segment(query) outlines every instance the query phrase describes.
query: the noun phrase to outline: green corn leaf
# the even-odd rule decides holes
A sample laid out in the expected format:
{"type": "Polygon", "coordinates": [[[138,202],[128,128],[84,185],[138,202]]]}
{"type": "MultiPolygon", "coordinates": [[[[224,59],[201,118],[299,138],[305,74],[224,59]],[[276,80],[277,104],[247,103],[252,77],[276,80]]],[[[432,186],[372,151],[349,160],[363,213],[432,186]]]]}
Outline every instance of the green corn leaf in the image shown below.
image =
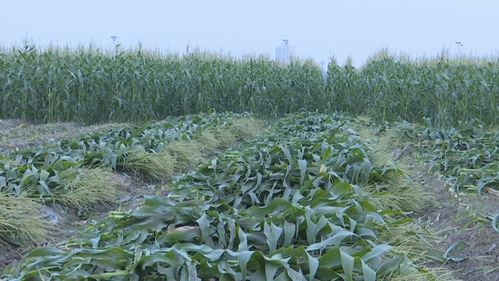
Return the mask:
{"type": "Polygon", "coordinates": [[[298,163],[300,171],[300,185],[303,185],[305,178],[305,177],[307,170],[307,161],[303,159],[302,160],[298,160],[298,163]]]}
{"type": "Polygon", "coordinates": [[[499,232],[499,214],[498,214],[494,216],[492,220],[492,225],[493,229],[497,232],[499,232]]]}
{"type": "Polygon", "coordinates": [[[353,279],[353,274],[355,258],[346,253],[340,249],[341,262],[345,279],[347,281],[352,281],[353,279]]]}
{"type": "Polygon", "coordinates": [[[364,280],[367,281],[375,281],[376,279],[376,272],[372,269],[362,260],[361,260],[363,275],[364,280]]]}
{"type": "Polygon", "coordinates": [[[444,252],[443,257],[447,260],[449,260],[455,262],[459,262],[463,261],[467,259],[467,256],[461,256],[462,252],[466,248],[466,243],[460,240],[450,245],[446,251],[444,252]]]}

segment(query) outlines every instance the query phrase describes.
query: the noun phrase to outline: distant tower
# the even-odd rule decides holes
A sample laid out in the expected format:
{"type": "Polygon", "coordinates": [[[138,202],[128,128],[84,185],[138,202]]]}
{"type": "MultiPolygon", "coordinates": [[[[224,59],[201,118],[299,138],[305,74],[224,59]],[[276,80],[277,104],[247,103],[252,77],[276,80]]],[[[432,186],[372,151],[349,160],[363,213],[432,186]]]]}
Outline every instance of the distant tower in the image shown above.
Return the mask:
{"type": "Polygon", "coordinates": [[[284,39],[282,44],[276,48],[276,50],[275,57],[276,61],[287,64],[291,62],[296,56],[295,55],[295,48],[292,46],[288,44],[288,40],[284,39]]]}

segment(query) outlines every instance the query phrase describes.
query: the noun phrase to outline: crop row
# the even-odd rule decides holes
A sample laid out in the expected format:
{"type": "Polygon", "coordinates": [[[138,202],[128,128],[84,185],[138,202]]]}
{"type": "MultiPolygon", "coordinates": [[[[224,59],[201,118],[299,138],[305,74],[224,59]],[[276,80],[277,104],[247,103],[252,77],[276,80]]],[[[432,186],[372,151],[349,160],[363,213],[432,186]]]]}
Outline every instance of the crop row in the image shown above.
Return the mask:
{"type": "Polygon", "coordinates": [[[7,50],[0,54],[0,118],[11,118],[40,122],[73,121],[88,123],[119,121],[135,122],[139,121],[160,120],[169,116],[205,112],[214,109],[219,112],[252,112],[264,115],[277,115],[287,112],[293,112],[303,107],[316,108],[324,104],[323,93],[324,82],[321,69],[311,61],[297,61],[289,65],[283,65],[262,57],[252,57],[240,59],[214,54],[192,53],[182,56],[173,54],[165,55],[150,53],[144,50],[128,51],[118,49],[112,54],[96,49],[63,50],[59,49],[38,50],[30,46],[26,48],[7,50]]]}
{"type": "Polygon", "coordinates": [[[247,57],[239,59],[223,55],[194,52],[183,55],[151,53],[142,49],[132,50],[117,49],[111,53],[90,47],[73,50],[52,48],[40,50],[28,45],[22,49],[3,50],[0,54],[0,118],[12,118],[38,122],[71,121],[94,123],[114,121],[136,122],[162,119],[168,116],[204,112],[214,109],[218,111],[249,112],[263,116],[280,116],[300,110],[330,112],[334,110],[358,114],[367,114],[379,120],[406,120],[412,122],[420,122],[429,117],[436,126],[454,125],[475,120],[488,124],[498,124],[499,66],[497,58],[450,58],[444,55],[436,58],[423,60],[412,60],[383,53],[376,55],[360,68],[353,67],[350,62],[340,67],[334,59],[329,63],[327,76],[314,61],[296,60],[287,65],[278,63],[264,57],[247,57]]]}
{"type": "Polygon", "coordinates": [[[328,66],[328,84],[326,92],[331,101],[331,109],[356,114],[370,115],[379,121],[393,121],[405,120],[411,122],[422,122],[426,119],[431,119],[434,126],[441,127],[451,125],[456,126],[460,124],[477,120],[487,124],[497,124],[499,120],[499,60],[495,58],[482,59],[461,57],[457,58],[450,58],[445,55],[430,59],[413,60],[382,52],[369,60],[362,68],[356,68],[349,62],[341,68],[334,59],[328,66]]]}
{"type": "Polygon", "coordinates": [[[379,235],[386,230],[388,216],[405,220],[400,212],[393,210],[379,210],[361,189],[368,184],[388,179],[387,169],[373,166],[359,137],[336,116],[299,114],[283,119],[262,137],[212,159],[174,182],[168,197],[150,197],[138,210],[127,212],[115,212],[103,221],[92,226],[83,234],[84,238],[66,243],[62,248],[39,248],[29,254],[7,280],[48,280],[71,279],[102,280],[221,280],[374,280],[410,272],[414,267],[404,255],[395,253],[388,244],[382,242],[379,235]]]}
{"type": "Polygon", "coordinates": [[[17,152],[0,159],[0,192],[18,196],[27,194],[44,199],[65,188],[60,186],[60,181],[69,170],[78,174],[78,169],[84,167],[90,168],[101,167],[128,172],[154,180],[161,180],[165,175],[155,170],[152,156],[160,154],[168,143],[177,140],[188,140],[203,129],[209,127],[223,126],[232,118],[237,118],[239,115],[223,114],[202,115],[174,117],[144,127],[126,128],[111,131],[103,135],[98,134],[85,136],[78,140],[66,140],[51,146],[41,146],[37,149],[17,152]]]}
{"type": "Polygon", "coordinates": [[[148,183],[160,184],[170,179],[172,175],[198,163],[204,154],[217,148],[225,146],[254,133],[258,126],[252,118],[245,114],[202,114],[171,118],[141,127],[122,128],[110,131],[106,134],[87,135],[77,140],[65,140],[53,145],[39,147],[35,150],[26,150],[11,153],[0,158],[0,245],[6,242],[18,245],[31,245],[35,242],[46,241],[49,236],[48,231],[51,227],[40,217],[46,213],[40,203],[58,207],[86,212],[110,207],[121,194],[129,192],[139,192],[135,190],[126,190],[127,183],[112,171],[123,172],[131,176],[140,177],[148,183]]]}
{"type": "Polygon", "coordinates": [[[455,192],[459,192],[472,191],[482,193],[490,189],[499,190],[499,133],[476,126],[463,129],[438,129],[431,127],[426,127],[414,126],[406,123],[401,128],[405,135],[417,143],[419,150],[423,157],[431,166],[434,171],[438,171],[447,177],[449,184],[454,187],[455,192]]]}

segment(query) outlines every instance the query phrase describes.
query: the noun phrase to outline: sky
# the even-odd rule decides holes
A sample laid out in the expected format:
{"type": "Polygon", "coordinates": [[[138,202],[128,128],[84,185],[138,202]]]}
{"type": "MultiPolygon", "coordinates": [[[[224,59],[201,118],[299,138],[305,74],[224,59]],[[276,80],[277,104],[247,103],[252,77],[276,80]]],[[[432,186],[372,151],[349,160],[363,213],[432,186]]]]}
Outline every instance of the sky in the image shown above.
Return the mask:
{"type": "Polygon", "coordinates": [[[61,46],[77,46],[92,43],[105,48],[113,47],[111,36],[116,36],[119,43],[126,47],[138,46],[139,41],[144,48],[183,53],[189,47],[208,51],[228,53],[235,56],[247,54],[263,54],[274,57],[276,47],[286,38],[300,57],[313,59],[325,65],[334,56],[341,64],[350,56],[355,65],[362,65],[368,57],[385,48],[393,52],[402,52],[416,57],[436,55],[446,48],[449,52],[478,55],[497,55],[499,48],[499,0],[407,0],[359,0],[331,1],[259,0],[245,1],[227,0],[143,1],[115,0],[29,0],[2,0],[0,14],[0,46],[22,45],[26,39],[42,47],[51,44],[61,46]],[[459,47],[455,42],[463,42],[459,47]]]}

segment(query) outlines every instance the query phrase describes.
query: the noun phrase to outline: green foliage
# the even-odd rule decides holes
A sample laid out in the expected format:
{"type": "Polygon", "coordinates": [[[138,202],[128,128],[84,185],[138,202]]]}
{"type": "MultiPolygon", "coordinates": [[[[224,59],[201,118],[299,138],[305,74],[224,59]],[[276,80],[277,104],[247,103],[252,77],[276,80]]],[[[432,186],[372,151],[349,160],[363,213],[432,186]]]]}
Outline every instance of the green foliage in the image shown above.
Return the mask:
{"type": "Polygon", "coordinates": [[[174,160],[166,154],[161,153],[169,142],[181,140],[189,140],[201,133],[206,129],[216,130],[229,124],[229,119],[237,119],[246,115],[232,114],[201,114],[178,117],[170,117],[163,121],[142,127],[116,129],[104,134],[87,135],[78,140],[65,140],[56,145],[18,152],[12,154],[0,159],[0,192],[16,196],[21,195],[43,199],[52,199],[71,189],[65,184],[61,183],[61,173],[70,169],[75,173],[80,173],[79,167],[91,168],[100,167],[124,171],[151,180],[162,180],[172,175],[174,160]]]}
{"type": "Polygon", "coordinates": [[[451,58],[445,55],[432,59],[411,60],[400,56],[393,56],[384,51],[370,59],[361,69],[355,69],[348,61],[345,66],[341,67],[333,59],[329,65],[328,70],[327,95],[331,97],[332,109],[352,113],[356,115],[366,114],[382,121],[405,120],[411,122],[420,122],[429,117],[435,126],[458,125],[463,122],[478,120],[487,124],[497,124],[499,120],[498,104],[499,92],[499,62],[497,58],[451,58]]]}
{"type": "MultiPolygon", "coordinates": [[[[247,114],[204,114],[179,117],[174,117],[142,127],[116,129],[104,134],[94,134],[85,136],[78,140],[65,140],[55,145],[39,147],[35,150],[27,150],[0,157],[0,199],[5,200],[0,202],[0,243],[9,241],[23,244],[43,241],[45,228],[40,218],[38,205],[30,201],[34,199],[46,204],[57,203],[68,208],[81,210],[109,208],[114,202],[120,191],[120,186],[116,182],[111,170],[119,170],[150,181],[164,181],[173,175],[174,170],[180,170],[197,163],[200,152],[193,157],[193,148],[201,149],[202,145],[192,139],[208,140],[212,132],[224,131],[230,134],[232,142],[241,137],[234,128],[239,124],[253,124],[255,131],[257,126],[247,114]],[[22,203],[29,208],[24,215],[22,203]]],[[[216,146],[226,145],[229,139],[212,135],[216,146]]]]}
{"type": "Polygon", "coordinates": [[[457,192],[467,190],[472,190],[482,193],[488,188],[499,190],[499,133],[485,130],[480,130],[480,128],[472,128],[460,131],[453,129],[447,131],[426,129],[421,137],[427,140],[433,145],[434,150],[429,153],[434,155],[431,160],[434,168],[442,171],[444,175],[450,176],[450,181],[454,186],[457,192]]]}
{"type": "Polygon", "coordinates": [[[0,55],[0,118],[14,118],[37,122],[72,121],[91,123],[118,121],[136,122],[162,119],[168,116],[212,111],[252,112],[259,116],[274,117],[304,109],[311,111],[343,111],[355,114],[368,114],[378,120],[406,120],[412,122],[430,118],[436,126],[454,125],[475,120],[488,124],[498,124],[499,63],[497,58],[452,58],[444,54],[432,59],[411,60],[405,57],[391,55],[384,51],[372,58],[361,69],[356,69],[349,59],[344,66],[339,66],[334,59],[329,63],[326,83],[321,69],[312,61],[295,60],[288,65],[280,64],[264,57],[247,57],[239,59],[224,55],[195,52],[183,55],[151,53],[141,49],[125,50],[118,48],[111,53],[93,47],[74,49],[50,49],[40,50],[28,45],[21,49],[4,49],[0,55]]]}
{"type": "Polygon", "coordinates": [[[497,214],[493,216],[492,221],[492,225],[493,229],[497,232],[499,232],[499,214],[497,214]]]}
{"type": "Polygon", "coordinates": [[[66,49],[53,49],[39,50],[29,45],[22,49],[3,50],[0,54],[0,118],[18,118],[35,122],[73,121],[89,123],[116,121],[136,122],[162,119],[172,115],[178,116],[192,113],[207,112],[213,109],[217,111],[251,112],[265,116],[274,116],[295,111],[303,107],[312,110],[324,107],[325,103],[323,74],[320,67],[311,61],[294,61],[288,65],[283,65],[263,57],[250,57],[238,59],[223,55],[196,52],[183,55],[151,53],[141,49],[131,50],[116,49],[112,54],[92,47],[72,50],[66,49]]]}
{"type": "Polygon", "coordinates": [[[67,242],[64,248],[39,248],[30,253],[7,280],[46,280],[69,279],[108,280],[359,280],[376,280],[417,270],[406,256],[393,254],[389,245],[379,238],[386,229],[386,220],[403,216],[402,212],[385,212],[377,210],[362,190],[374,177],[379,182],[382,168],[373,166],[358,135],[344,124],[338,116],[299,114],[282,119],[262,137],[231,150],[202,164],[194,171],[176,180],[168,197],[149,197],[141,208],[128,212],[114,212],[103,221],[92,225],[79,240],[67,242]]]}
{"type": "Polygon", "coordinates": [[[437,129],[430,127],[426,127],[412,126],[406,123],[404,126],[400,126],[400,128],[406,136],[416,142],[420,149],[419,151],[424,160],[428,161],[433,169],[440,172],[447,177],[448,181],[454,188],[456,192],[471,191],[475,191],[479,193],[485,192],[488,188],[499,190],[499,134],[497,131],[484,129],[479,126],[469,126],[459,130],[455,128],[447,129],[437,129]]]}

